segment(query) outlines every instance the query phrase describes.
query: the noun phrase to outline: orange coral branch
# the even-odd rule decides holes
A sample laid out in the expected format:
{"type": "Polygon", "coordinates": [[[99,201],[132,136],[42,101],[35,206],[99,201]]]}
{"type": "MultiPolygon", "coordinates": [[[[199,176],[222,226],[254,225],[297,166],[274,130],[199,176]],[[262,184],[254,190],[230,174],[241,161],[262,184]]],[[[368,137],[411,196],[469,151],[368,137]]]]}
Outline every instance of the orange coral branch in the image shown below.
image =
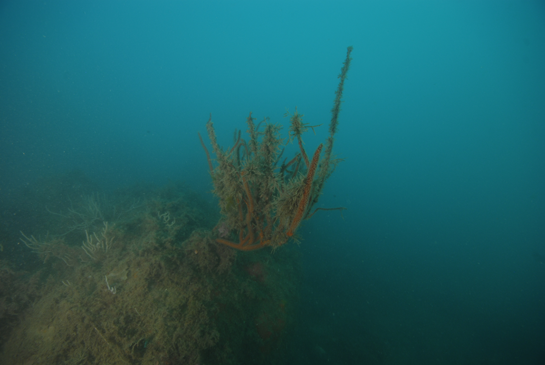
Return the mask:
{"type": "Polygon", "coordinates": [[[241,174],[242,179],[244,188],[248,197],[249,203],[248,210],[251,215],[253,215],[253,200],[249,186],[247,180],[245,176],[246,175],[246,171],[242,171],[241,174]]]}
{"type": "Polygon", "coordinates": [[[307,207],[312,187],[313,178],[318,164],[320,154],[324,144],[320,144],[315,152],[311,163],[309,167],[309,170],[305,179],[305,186],[303,194],[299,203],[297,211],[293,220],[286,234],[289,237],[293,236],[294,233],[301,221],[303,217],[307,207]]]}
{"type": "Polygon", "coordinates": [[[207,156],[208,164],[209,164],[210,172],[213,173],[213,166],[212,164],[210,155],[208,150],[199,132],[198,131],[198,135],[202,146],[205,151],[205,152],[207,156]]]}
{"type": "Polygon", "coordinates": [[[230,247],[235,248],[242,251],[250,251],[260,249],[270,244],[270,240],[262,241],[260,241],[257,243],[250,244],[243,246],[240,244],[235,243],[227,240],[221,239],[216,239],[216,242],[226,245],[230,247]]]}
{"type": "Polygon", "coordinates": [[[303,158],[307,167],[309,166],[309,160],[307,156],[306,151],[304,149],[302,144],[302,140],[300,136],[298,136],[298,142],[301,152],[303,158]]]}

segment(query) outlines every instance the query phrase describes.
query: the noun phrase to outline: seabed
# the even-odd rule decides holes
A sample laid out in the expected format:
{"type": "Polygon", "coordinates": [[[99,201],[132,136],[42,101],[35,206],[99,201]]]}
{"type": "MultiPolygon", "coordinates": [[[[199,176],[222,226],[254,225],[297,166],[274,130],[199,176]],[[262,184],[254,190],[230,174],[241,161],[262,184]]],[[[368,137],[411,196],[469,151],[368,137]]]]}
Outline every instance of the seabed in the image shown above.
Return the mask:
{"type": "MultiPolygon", "coordinates": [[[[216,242],[213,228],[219,217],[216,208],[180,184],[172,184],[164,188],[137,187],[106,196],[84,188],[92,185],[79,173],[51,178],[32,194],[21,193],[20,215],[25,214],[37,232],[21,232],[17,249],[24,270],[18,270],[14,260],[7,261],[8,250],[4,250],[0,264],[0,305],[1,345],[0,364],[253,364],[278,362],[285,351],[294,322],[300,273],[297,245],[290,245],[274,251],[270,248],[249,252],[242,252],[216,242]],[[68,191],[58,186],[71,187],[68,191]]],[[[3,236],[14,235],[6,231],[3,236]]]]}

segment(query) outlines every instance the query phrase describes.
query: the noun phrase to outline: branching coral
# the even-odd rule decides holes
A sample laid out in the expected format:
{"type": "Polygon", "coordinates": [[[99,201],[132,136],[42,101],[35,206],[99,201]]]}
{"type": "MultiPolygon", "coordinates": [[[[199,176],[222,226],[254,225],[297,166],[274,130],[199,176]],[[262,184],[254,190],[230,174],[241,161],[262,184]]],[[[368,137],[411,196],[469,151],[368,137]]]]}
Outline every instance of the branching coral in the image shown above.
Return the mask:
{"type": "Polygon", "coordinates": [[[244,251],[259,249],[268,246],[277,247],[286,243],[296,232],[302,220],[310,218],[319,209],[311,210],[317,202],[325,183],[340,160],[332,158],[334,136],[336,132],[344,83],[350,64],[352,47],[348,47],[345,62],[339,76],[340,80],[333,107],[328,139],[324,145],[320,144],[310,160],[304,148],[302,138],[303,133],[316,127],[303,123],[303,115],[296,111],[290,117],[289,137],[287,141],[280,136],[281,127],[264,120],[256,126],[251,112],[247,119],[249,139],[248,143],[235,131],[234,147],[224,151],[218,144],[211,116],[206,126],[217,164],[215,168],[208,150],[199,133],[200,142],[205,150],[214,186],[214,193],[219,197],[221,212],[224,217],[221,223],[221,227],[232,227],[233,232],[228,235],[222,232],[222,237],[216,239],[217,242],[244,251]],[[297,140],[299,151],[294,158],[279,165],[286,143],[297,140]],[[265,126],[260,132],[261,124],[265,126]],[[321,156],[323,148],[325,153],[321,156]]]}

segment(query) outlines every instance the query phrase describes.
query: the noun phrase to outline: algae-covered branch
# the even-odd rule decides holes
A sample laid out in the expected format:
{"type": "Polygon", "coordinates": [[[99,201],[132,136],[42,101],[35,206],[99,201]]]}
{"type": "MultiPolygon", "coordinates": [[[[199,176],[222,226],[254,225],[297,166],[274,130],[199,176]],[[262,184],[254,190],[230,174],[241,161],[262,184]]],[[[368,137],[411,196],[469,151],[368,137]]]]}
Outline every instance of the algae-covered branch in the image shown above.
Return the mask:
{"type": "Polygon", "coordinates": [[[345,61],[339,76],[339,82],[334,103],[328,137],[325,144],[320,144],[310,157],[304,149],[302,134],[315,127],[303,122],[303,115],[296,110],[290,117],[289,137],[285,139],[280,136],[281,125],[269,123],[267,118],[256,124],[251,112],[246,121],[248,128],[248,140],[242,138],[241,131],[235,131],[234,144],[230,149],[222,149],[218,144],[211,116],[206,126],[216,163],[215,167],[200,134],[199,137],[206,152],[214,187],[213,191],[219,198],[222,218],[216,227],[218,235],[217,242],[244,251],[254,250],[268,246],[277,247],[284,244],[295,235],[301,222],[311,217],[319,208],[313,209],[321,194],[325,182],[333,172],[339,160],[334,158],[332,154],[344,84],[350,64],[352,47],[348,47],[345,61]],[[299,151],[290,159],[283,156],[286,145],[292,141],[298,143],[299,151]]]}

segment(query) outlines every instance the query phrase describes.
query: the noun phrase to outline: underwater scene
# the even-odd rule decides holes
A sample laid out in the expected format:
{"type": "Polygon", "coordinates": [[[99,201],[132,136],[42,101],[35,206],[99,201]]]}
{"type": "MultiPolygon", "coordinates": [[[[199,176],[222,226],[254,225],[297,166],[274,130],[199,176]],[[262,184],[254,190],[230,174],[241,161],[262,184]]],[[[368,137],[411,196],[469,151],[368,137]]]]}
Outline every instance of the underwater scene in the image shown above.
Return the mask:
{"type": "Polygon", "coordinates": [[[151,364],[155,365],[258,364],[482,365],[545,364],[545,5],[540,1],[285,1],[179,1],[147,2],[6,0],[0,6],[0,365],[151,364]]]}

